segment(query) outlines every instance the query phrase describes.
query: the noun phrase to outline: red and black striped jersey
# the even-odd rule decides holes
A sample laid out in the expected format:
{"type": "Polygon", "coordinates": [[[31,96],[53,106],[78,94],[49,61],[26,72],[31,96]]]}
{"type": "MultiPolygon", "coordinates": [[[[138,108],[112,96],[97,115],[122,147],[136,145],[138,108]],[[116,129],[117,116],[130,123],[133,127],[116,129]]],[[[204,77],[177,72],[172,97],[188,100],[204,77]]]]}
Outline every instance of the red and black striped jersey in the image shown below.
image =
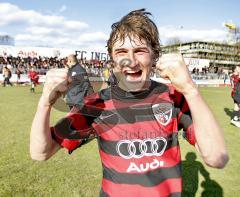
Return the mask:
{"type": "Polygon", "coordinates": [[[234,75],[231,75],[230,79],[233,85],[232,89],[231,96],[234,97],[236,92],[237,83],[239,83],[240,81],[239,75],[232,74],[234,75]]]}
{"type": "Polygon", "coordinates": [[[64,118],[59,121],[52,129],[53,137],[64,147],[71,151],[79,147],[82,143],[89,135],[96,136],[99,146],[99,151],[103,168],[103,175],[101,196],[149,196],[153,197],[164,196],[181,196],[182,188],[181,161],[180,149],[178,139],[179,130],[183,129],[184,137],[188,140],[190,144],[195,144],[195,138],[190,111],[184,96],[169,86],[152,81],[149,89],[141,92],[126,92],[116,86],[106,89],[86,97],[84,106],[80,109],[75,108],[64,118]]]}

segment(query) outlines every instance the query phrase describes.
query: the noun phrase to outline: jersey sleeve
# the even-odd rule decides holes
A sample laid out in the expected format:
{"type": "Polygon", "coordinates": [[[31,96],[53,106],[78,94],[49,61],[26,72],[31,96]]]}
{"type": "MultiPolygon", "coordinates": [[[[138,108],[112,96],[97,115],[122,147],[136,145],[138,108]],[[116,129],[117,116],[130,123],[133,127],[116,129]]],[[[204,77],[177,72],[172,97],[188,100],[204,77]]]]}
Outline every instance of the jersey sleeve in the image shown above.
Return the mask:
{"type": "Polygon", "coordinates": [[[174,93],[175,103],[174,101],[177,112],[178,127],[178,131],[179,130],[183,129],[183,136],[191,145],[195,145],[196,141],[195,137],[195,133],[193,125],[191,113],[187,102],[184,96],[180,93],[176,91],[174,93]]]}
{"type": "Polygon", "coordinates": [[[57,141],[60,146],[67,149],[71,154],[75,149],[76,149],[82,145],[87,141],[94,138],[94,130],[87,123],[86,117],[79,112],[81,111],[73,111],[77,108],[73,108],[66,116],[58,121],[51,129],[52,138],[56,141],[57,141]]]}
{"type": "Polygon", "coordinates": [[[62,147],[65,148],[71,153],[82,145],[96,137],[96,133],[94,129],[92,127],[92,123],[94,122],[95,118],[99,116],[102,110],[102,109],[93,103],[90,105],[85,105],[81,108],[73,107],[69,113],[63,118],[58,121],[51,129],[52,138],[62,147]]]}

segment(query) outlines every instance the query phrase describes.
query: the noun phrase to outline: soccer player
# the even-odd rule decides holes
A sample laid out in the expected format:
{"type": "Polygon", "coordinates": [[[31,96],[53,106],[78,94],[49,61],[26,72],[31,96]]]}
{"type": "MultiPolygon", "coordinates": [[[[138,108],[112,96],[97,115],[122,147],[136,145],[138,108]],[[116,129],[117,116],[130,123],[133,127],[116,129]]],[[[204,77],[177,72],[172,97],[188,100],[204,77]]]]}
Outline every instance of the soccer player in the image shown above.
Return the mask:
{"type": "Polygon", "coordinates": [[[10,69],[10,67],[9,69],[6,65],[3,69],[3,73],[2,71],[4,80],[3,83],[3,87],[7,86],[6,85],[6,84],[12,86],[13,86],[11,82],[10,81],[11,75],[12,77],[12,73],[10,69]]]}
{"type": "Polygon", "coordinates": [[[107,44],[109,54],[114,64],[113,70],[117,83],[110,87],[85,98],[83,107],[79,108],[74,107],[67,116],[61,119],[54,127],[50,127],[49,122],[51,107],[61,94],[66,91],[71,80],[67,70],[52,70],[47,73],[46,81],[44,87],[32,125],[30,144],[30,153],[33,160],[47,160],[52,156],[62,147],[68,148],[69,153],[82,145],[83,140],[96,136],[99,144],[99,152],[103,168],[103,178],[100,196],[149,196],[153,197],[166,196],[181,196],[182,188],[181,163],[180,149],[178,139],[178,131],[183,129],[185,138],[195,147],[207,165],[217,168],[223,168],[229,160],[222,131],[210,110],[202,98],[189,73],[181,54],[170,54],[161,56],[158,30],[155,24],[150,18],[150,14],[143,9],[131,12],[112,25],[112,31],[107,44]],[[150,80],[150,73],[153,65],[161,72],[161,76],[170,79],[172,87],[150,80]]]}
{"type": "Polygon", "coordinates": [[[30,86],[31,84],[30,92],[35,93],[35,88],[38,83],[39,77],[38,73],[35,71],[34,67],[32,67],[28,74],[28,76],[30,79],[30,86]]]}
{"type": "Polygon", "coordinates": [[[232,70],[233,72],[230,78],[232,87],[231,97],[232,96],[234,103],[233,113],[231,121],[231,124],[235,125],[236,127],[240,127],[240,118],[239,120],[240,114],[240,94],[239,90],[240,86],[240,80],[239,76],[240,72],[240,66],[234,66],[232,70]]]}

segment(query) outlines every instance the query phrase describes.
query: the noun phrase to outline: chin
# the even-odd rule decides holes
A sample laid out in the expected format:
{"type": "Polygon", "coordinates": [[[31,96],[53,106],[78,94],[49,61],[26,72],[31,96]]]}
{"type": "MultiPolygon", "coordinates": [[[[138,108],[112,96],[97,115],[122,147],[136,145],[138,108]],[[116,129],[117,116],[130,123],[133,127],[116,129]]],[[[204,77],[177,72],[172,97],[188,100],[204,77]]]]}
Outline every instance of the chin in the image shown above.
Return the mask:
{"type": "Polygon", "coordinates": [[[135,92],[139,91],[146,90],[147,87],[148,89],[146,82],[148,81],[144,80],[140,79],[142,80],[126,80],[122,81],[122,85],[124,86],[123,89],[130,92],[135,92]]]}

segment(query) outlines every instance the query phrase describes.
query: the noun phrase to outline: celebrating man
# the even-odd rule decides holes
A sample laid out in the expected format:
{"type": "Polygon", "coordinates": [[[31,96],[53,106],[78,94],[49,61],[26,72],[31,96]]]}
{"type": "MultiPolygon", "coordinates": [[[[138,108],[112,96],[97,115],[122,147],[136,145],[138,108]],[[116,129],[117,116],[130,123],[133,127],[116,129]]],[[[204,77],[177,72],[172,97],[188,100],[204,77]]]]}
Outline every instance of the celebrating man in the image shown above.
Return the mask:
{"type": "Polygon", "coordinates": [[[194,145],[206,164],[212,167],[223,168],[229,160],[222,132],[212,113],[204,101],[189,74],[181,54],[171,54],[160,56],[160,47],[158,30],[155,24],[149,17],[150,14],[143,9],[130,12],[118,22],[112,25],[112,31],[107,44],[109,54],[114,63],[113,72],[117,82],[110,87],[85,98],[83,106],[79,108],[74,107],[69,114],[58,122],[55,126],[50,128],[49,121],[51,107],[61,94],[66,92],[71,81],[68,75],[68,70],[52,70],[48,72],[43,91],[32,126],[30,147],[31,157],[36,160],[46,160],[56,153],[61,147],[65,147],[71,152],[82,145],[83,140],[96,136],[99,144],[99,151],[103,168],[103,178],[100,196],[149,196],[153,197],[164,196],[181,196],[182,188],[181,165],[180,149],[178,141],[178,131],[183,129],[185,137],[190,144],[194,145]],[[172,87],[150,80],[150,73],[153,65],[159,70],[163,78],[170,79],[172,87]]]}

